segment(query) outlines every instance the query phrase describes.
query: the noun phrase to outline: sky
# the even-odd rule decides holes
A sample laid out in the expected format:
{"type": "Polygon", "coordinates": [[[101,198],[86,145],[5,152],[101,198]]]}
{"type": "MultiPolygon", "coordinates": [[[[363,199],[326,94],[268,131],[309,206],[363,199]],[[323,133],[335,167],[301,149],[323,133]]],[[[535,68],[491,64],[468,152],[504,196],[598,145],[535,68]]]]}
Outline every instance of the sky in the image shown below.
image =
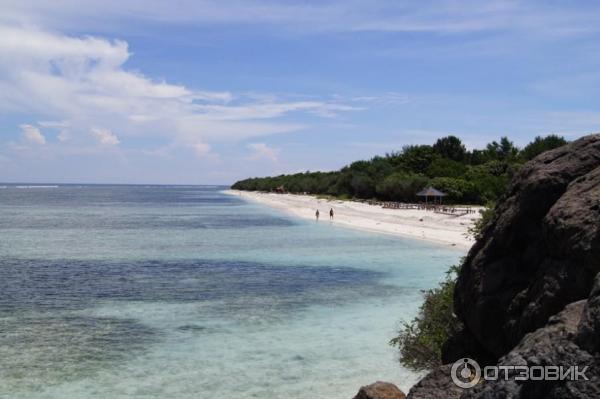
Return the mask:
{"type": "Polygon", "coordinates": [[[0,182],[187,184],[229,184],[246,177],[336,169],[356,160],[399,150],[406,144],[431,144],[439,137],[452,134],[461,138],[469,148],[478,148],[506,134],[521,147],[538,135],[559,134],[571,139],[600,130],[600,1],[500,1],[322,0],[318,1],[214,0],[92,0],[14,1],[0,0],[0,182]]]}

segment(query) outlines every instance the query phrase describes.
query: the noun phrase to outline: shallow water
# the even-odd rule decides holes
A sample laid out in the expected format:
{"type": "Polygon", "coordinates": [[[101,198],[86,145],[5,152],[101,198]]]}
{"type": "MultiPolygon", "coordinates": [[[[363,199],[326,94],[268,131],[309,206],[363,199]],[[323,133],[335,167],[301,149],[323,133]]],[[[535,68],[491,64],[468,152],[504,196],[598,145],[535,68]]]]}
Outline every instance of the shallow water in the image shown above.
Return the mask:
{"type": "Polygon", "coordinates": [[[326,221],[317,223],[295,219],[276,211],[221,194],[219,187],[181,186],[51,186],[40,188],[8,185],[0,194],[0,397],[13,398],[213,398],[313,398],[318,397],[351,398],[360,385],[387,379],[407,390],[418,376],[398,366],[396,350],[387,345],[401,321],[412,319],[421,300],[420,290],[434,286],[444,275],[444,271],[462,255],[458,251],[421,242],[342,229],[326,221]]]}

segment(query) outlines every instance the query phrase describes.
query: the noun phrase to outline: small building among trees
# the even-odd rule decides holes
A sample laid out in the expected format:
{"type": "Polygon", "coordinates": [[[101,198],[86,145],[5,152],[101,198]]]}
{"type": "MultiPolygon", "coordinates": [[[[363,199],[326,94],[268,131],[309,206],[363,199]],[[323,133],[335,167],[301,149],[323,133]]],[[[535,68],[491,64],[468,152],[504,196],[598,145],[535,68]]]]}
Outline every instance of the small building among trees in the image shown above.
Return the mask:
{"type": "Polygon", "coordinates": [[[433,198],[433,204],[437,203],[441,204],[442,200],[442,198],[446,196],[447,194],[440,191],[432,187],[428,187],[416,194],[419,197],[425,197],[425,201],[427,205],[429,202],[429,198],[433,198]]]}

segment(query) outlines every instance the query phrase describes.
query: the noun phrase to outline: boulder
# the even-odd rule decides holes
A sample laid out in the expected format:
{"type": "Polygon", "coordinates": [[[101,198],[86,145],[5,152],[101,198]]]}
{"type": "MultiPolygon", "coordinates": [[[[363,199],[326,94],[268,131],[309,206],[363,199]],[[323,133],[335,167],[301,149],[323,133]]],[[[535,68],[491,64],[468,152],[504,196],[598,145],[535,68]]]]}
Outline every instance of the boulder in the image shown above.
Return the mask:
{"type": "Polygon", "coordinates": [[[551,399],[600,398],[600,133],[579,139],[561,148],[546,152],[524,165],[514,177],[506,193],[497,206],[493,217],[469,252],[459,273],[454,294],[454,309],[465,329],[449,339],[442,348],[442,362],[448,363],[429,373],[409,391],[408,399],[436,398],[489,399],[551,399]],[[534,380],[515,379],[516,371],[510,371],[508,379],[501,378],[493,381],[481,380],[475,387],[463,390],[452,383],[450,372],[453,362],[464,357],[475,359],[482,365],[521,366],[576,366],[585,371],[585,378],[560,380],[534,380]]]}
{"type": "Polygon", "coordinates": [[[451,380],[450,373],[451,365],[445,365],[439,367],[431,372],[412,387],[407,396],[408,399],[459,399],[464,390],[455,385],[451,380]]]}
{"type": "Polygon", "coordinates": [[[542,154],[522,167],[514,177],[505,195],[497,206],[493,219],[484,229],[467,256],[459,274],[455,290],[454,304],[455,312],[464,324],[464,330],[446,342],[443,349],[443,361],[450,363],[431,372],[410,390],[408,398],[433,398],[494,399],[506,398],[521,399],[600,398],[600,133],[581,138],[563,147],[542,154]],[[512,372],[508,380],[482,381],[475,387],[455,394],[449,372],[452,361],[469,356],[485,365],[518,366],[577,366],[582,370],[587,366],[586,379],[555,381],[515,380],[512,372]]]}
{"type": "Polygon", "coordinates": [[[365,386],[361,387],[358,393],[353,399],[406,399],[405,394],[395,385],[391,383],[378,381],[372,384],[365,386]]]}
{"type": "MultiPolygon", "coordinates": [[[[498,365],[505,366],[542,366],[565,365],[589,365],[593,360],[592,356],[579,348],[573,341],[577,333],[586,302],[582,300],[568,305],[564,310],[557,315],[550,318],[546,326],[526,335],[519,344],[499,360],[498,365]]],[[[556,391],[566,386],[568,382],[528,381],[514,381],[515,372],[510,371],[510,380],[483,381],[475,388],[464,391],[462,399],[488,398],[486,399],[499,398],[571,398],[580,397],[562,393],[556,397],[556,391]]]]}
{"type": "Polygon", "coordinates": [[[560,148],[544,153],[523,166],[513,179],[506,194],[497,206],[494,218],[471,249],[459,274],[455,291],[455,311],[485,353],[498,358],[510,351],[526,334],[544,326],[550,317],[572,302],[587,298],[590,292],[594,276],[600,271],[600,133],[584,137],[560,148]]]}

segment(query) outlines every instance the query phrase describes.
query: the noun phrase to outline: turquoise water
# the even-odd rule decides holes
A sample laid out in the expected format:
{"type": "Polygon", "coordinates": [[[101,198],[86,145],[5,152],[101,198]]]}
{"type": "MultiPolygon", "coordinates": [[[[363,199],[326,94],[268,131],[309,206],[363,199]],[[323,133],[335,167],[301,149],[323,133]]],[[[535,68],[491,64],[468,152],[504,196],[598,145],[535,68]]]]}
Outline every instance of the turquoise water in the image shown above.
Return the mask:
{"type": "Polygon", "coordinates": [[[401,321],[412,318],[421,300],[420,290],[434,286],[444,275],[444,271],[462,255],[459,251],[415,241],[342,229],[328,222],[304,221],[221,193],[222,187],[180,186],[67,186],[36,188],[7,185],[0,193],[0,398],[321,398],[350,398],[361,385],[387,379],[407,390],[418,376],[398,366],[396,350],[387,345],[401,321]]]}

